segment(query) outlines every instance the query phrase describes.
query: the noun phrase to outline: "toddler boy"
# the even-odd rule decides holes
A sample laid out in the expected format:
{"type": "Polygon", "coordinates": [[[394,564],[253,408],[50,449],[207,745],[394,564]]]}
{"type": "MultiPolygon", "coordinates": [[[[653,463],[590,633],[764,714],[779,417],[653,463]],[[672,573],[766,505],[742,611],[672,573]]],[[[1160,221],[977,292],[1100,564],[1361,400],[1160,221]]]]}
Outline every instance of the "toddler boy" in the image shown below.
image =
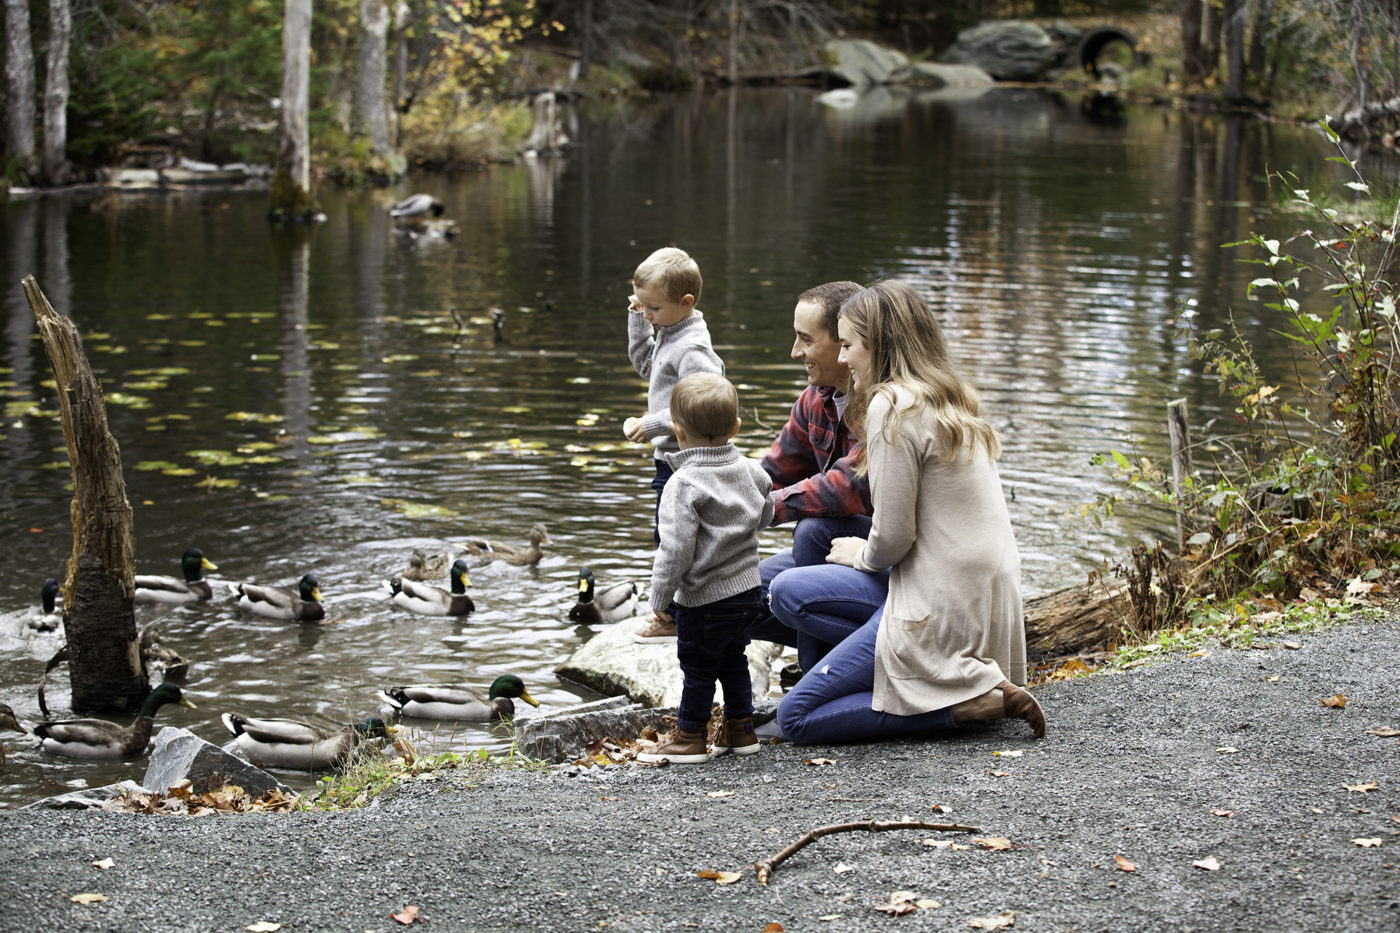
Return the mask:
{"type": "Polygon", "coordinates": [[[698,372],[677,381],[669,398],[670,427],[679,451],[663,455],[674,471],[662,493],[658,513],[660,543],[654,564],[650,595],[655,620],[674,622],[683,684],[675,734],[653,753],[641,753],[637,759],[650,762],[697,763],[709,760],[705,732],[718,680],[723,692],[725,722],[714,744],[714,753],[754,754],[760,747],[754,731],[751,679],[745,651],[748,627],[759,608],[758,533],[772,520],[771,480],[759,462],[742,456],[730,441],[740,427],[737,390],[723,376],[698,372]]]}

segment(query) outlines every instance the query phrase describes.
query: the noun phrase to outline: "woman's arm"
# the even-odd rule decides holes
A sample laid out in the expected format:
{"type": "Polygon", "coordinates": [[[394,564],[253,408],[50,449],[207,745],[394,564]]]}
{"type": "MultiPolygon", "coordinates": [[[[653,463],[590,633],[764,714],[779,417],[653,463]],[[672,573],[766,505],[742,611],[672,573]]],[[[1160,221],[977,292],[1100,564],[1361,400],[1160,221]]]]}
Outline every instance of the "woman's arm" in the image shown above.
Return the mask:
{"type": "Polygon", "coordinates": [[[914,545],[917,531],[916,520],[923,463],[923,445],[916,418],[909,414],[901,418],[896,430],[887,429],[893,410],[892,402],[882,394],[871,399],[867,414],[867,450],[873,519],[871,533],[850,565],[869,573],[897,565],[914,545]]]}

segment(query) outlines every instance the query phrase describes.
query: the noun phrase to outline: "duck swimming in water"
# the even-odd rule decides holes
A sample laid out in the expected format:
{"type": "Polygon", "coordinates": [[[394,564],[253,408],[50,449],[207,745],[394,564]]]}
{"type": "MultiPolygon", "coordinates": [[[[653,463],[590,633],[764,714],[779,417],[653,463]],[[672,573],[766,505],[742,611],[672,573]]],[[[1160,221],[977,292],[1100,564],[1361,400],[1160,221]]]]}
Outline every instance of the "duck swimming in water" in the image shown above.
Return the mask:
{"type": "Polygon", "coordinates": [[[196,705],[184,697],[177,685],[167,682],[161,684],[148,695],[132,725],[125,727],[103,719],[88,718],[35,723],[32,733],[41,739],[44,750],[72,757],[91,758],[134,758],[145,754],[149,742],[156,712],[163,705],[174,703],[194,709],[196,705]]]}
{"type": "Polygon", "coordinates": [[[530,696],[520,678],[508,673],[497,678],[486,692],[478,688],[460,684],[420,684],[388,687],[378,693],[379,697],[400,715],[424,719],[486,721],[514,718],[514,698],[519,698],[537,708],[540,704],[530,696]]]}
{"type": "Polygon", "coordinates": [[[315,622],[326,617],[318,581],[314,574],[308,573],[302,577],[296,590],[282,587],[264,586],[250,583],[230,584],[231,588],[238,596],[238,605],[262,617],[286,621],[315,622]]]}
{"type": "Polygon", "coordinates": [[[216,570],[217,566],[207,559],[199,548],[189,548],[184,553],[181,560],[183,579],[164,575],[139,575],[134,576],[135,588],[133,596],[136,600],[176,605],[211,600],[213,593],[212,587],[203,577],[203,570],[216,570]]]}
{"type": "Polygon", "coordinates": [[[453,563],[450,574],[451,582],[450,592],[434,585],[416,582],[405,577],[394,580],[386,580],[385,585],[391,593],[391,601],[401,607],[423,615],[438,616],[464,616],[474,611],[475,604],[465,591],[469,585],[467,560],[459,559],[453,563]]]}

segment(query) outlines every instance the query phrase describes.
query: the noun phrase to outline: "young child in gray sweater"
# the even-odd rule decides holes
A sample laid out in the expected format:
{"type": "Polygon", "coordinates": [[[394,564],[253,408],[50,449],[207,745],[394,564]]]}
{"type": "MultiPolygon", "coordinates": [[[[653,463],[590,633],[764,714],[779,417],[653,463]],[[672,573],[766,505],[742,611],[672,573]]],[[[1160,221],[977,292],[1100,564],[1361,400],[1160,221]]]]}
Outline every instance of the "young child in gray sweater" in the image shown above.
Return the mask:
{"type": "Polygon", "coordinates": [[[771,479],[758,461],[743,457],[730,441],[740,427],[737,390],[723,376],[700,372],[678,380],[670,396],[671,427],[680,450],[663,456],[675,470],[663,491],[659,511],[661,542],[654,562],[650,599],[655,621],[674,621],[683,686],[675,734],[652,753],[639,754],[639,760],[696,763],[709,760],[705,731],[718,682],[723,690],[724,722],[714,744],[713,754],[751,754],[760,750],[753,726],[752,688],[746,654],[749,627],[760,606],[758,563],[758,533],[772,518],[771,479]]]}

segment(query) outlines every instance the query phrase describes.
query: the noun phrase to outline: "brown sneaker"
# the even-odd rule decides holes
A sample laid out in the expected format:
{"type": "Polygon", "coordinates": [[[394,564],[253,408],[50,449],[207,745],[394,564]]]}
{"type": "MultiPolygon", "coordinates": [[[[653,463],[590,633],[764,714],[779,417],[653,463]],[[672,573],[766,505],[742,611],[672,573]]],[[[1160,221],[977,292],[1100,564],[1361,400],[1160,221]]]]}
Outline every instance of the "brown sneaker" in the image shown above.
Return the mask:
{"type": "Polygon", "coordinates": [[[635,631],[632,638],[635,643],[644,644],[658,644],[675,643],[677,639],[677,629],[674,622],[666,622],[655,620],[649,624],[635,631]]]}
{"type": "Polygon", "coordinates": [[[726,717],[716,736],[713,746],[712,758],[731,752],[741,756],[754,754],[760,751],[761,746],[755,732],[752,715],[746,717],[731,719],[726,717]]]}
{"type": "Polygon", "coordinates": [[[668,761],[674,764],[691,764],[708,762],[709,756],[703,731],[690,732],[677,729],[665,743],[657,747],[654,752],[644,752],[637,755],[637,761],[648,763],[659,763],[668,761]]]}

